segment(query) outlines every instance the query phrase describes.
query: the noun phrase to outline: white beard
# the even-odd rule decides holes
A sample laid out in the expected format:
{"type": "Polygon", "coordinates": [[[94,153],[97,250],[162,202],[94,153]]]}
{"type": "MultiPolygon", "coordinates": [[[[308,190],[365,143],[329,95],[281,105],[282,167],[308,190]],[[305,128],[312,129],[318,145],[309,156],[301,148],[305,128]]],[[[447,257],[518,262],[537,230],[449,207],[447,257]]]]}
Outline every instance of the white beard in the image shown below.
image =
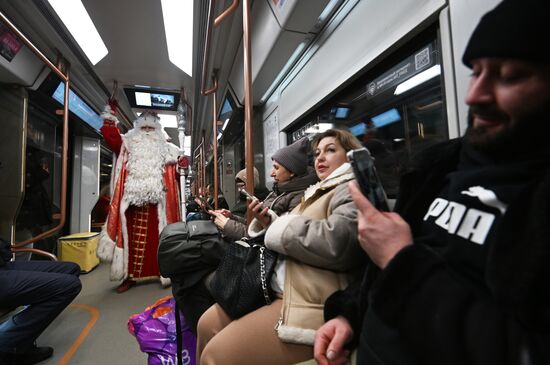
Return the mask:
{"type": "Polygon", "coordinates": [[[157,204],[163,200],[164,196],[164,188],[163,175],[165,160],[167,153],[167,148],[166,143],[161,135],[155,131],[149,132],[144,132],[140,130],[133,130],[126,134],[124,139],[128,152],[128,161],[126,167],[128,174],[124,187],[124,198],[129,204],[137,206],[143,206],[149,204],[157,204]]]}

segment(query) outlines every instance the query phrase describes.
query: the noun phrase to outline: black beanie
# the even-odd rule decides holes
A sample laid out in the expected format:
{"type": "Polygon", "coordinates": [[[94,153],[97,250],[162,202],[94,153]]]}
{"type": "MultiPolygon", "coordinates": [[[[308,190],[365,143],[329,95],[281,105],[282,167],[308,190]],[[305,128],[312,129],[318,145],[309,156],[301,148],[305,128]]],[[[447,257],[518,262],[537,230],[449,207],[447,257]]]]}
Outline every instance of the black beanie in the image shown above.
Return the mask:
{"type": "Polygon", "coordinates": [[[272,157],[272,160],[274,160],[291,172],[298,176],[303,175],[307,171],[308,161],[307,155],[308,149],[308,141],[307,137],[303,137],[303,138],[299,140],[288,146],[282,148],[275,152],[272,157]]]}
{"type": "Polygon", "coordinates": [[[466,48],[462,60],[465,65],[471,68],[471,61],[478,58],[488,57],[495,58],[510,58],[541,63],[550,63],[550,0],[504,0],[492,10],[483,16],[473,33],[466,48]]]}

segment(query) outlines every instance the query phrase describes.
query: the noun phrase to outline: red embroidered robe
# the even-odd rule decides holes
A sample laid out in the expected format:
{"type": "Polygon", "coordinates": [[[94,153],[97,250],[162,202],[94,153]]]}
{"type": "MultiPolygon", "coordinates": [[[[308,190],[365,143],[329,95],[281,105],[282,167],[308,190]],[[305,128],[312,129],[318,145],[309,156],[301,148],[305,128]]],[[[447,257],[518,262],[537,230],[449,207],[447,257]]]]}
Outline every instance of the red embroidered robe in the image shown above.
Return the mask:
{"type": "Polygon", "coordinates": [[[116,281],[128,278],[133,280],[160,277],[157,261],[157,252],[159,240],[159,234],[166,225],[180,220],[178,175],[176,171],[177,155],[164,166],[163,178],[165,189],[164,199],[157,204],[150,204],[143,206],[130,205],[124,198],[124,186],[128,173],[126,168],[128,159],[128,151],[122,140],[119,130],[114,126],[105,125],[100,129],[110,148],[118,155],[111,181],[113,191],[107,219],[102,231],[98,251],[98,255],[102,260],[111,262],[110,279],[116,281]]]}

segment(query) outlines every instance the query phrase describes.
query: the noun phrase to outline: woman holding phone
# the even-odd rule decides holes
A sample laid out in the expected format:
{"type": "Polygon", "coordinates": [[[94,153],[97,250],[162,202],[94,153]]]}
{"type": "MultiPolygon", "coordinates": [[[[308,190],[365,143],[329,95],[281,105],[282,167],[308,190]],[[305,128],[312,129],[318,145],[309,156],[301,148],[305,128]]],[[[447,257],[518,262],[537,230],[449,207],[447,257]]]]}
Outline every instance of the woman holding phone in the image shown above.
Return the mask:
{"type": "MultiPolygon", "coordinates": [[[[273,164],[272,170],[270,175],[274,180],[273,191],[267,196],[263,202],[253,196],[249,196],[249,209],[256,207],[265,207],[264,215],[257,214],[257,217],[266,220],[265,215],[270,214],[276,217],[289,212],[299,204],[303,196],[304,191],[311,185],[315,184],[318,180],[317,176],[314,171],[308,165],[308,142],[307,138],[303,138],[290,145],[277,150],[272,156],[273,164]]],[[[246,219],[231,215],[226,211],[225,210],[209,211],[212,216],[217,227],[223,232],[224,236],[232,240],[237,240],[248,235],[247,230],[246,219]]],[[[244,194],[248,193],[244,190],[240,191],[244,194]]],[[[256,220],[252,222],[255,224],[256,220]]]]}
{"type": "Polygon", "coordinates": [[[313,149],[315,157],[315,170],[320,181],[307,189],[301,202],[290,214],[278,217],[273,216],[257,203],[252,202],[250,207],[255,213],[261,227],[266,227],[265,240],[266,247],[279,253],[279,257],[271,283],[271,289],[278,294],[278,299],[234,321],[216,304],[208,309],[199,320],[198,331],[198,354],[201,364],[292,364],[313,358],[313,344],[315,332],[324,322],[323,313],[324,301],[331,293],[346,287],[364,257],[357,241],[357,212],[346,185],[354,176],[346,156],[347,151],[363,147],[351,133],[343,130],[331,129],[316,136],[313,141],[313,149]]]}

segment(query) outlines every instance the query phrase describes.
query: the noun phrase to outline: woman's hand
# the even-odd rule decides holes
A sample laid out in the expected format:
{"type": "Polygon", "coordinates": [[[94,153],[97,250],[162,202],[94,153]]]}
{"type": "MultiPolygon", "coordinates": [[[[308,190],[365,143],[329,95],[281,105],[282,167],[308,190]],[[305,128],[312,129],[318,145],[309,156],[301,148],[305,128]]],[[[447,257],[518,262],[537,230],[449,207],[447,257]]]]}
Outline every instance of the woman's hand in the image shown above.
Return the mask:
{"type": "Polygon", "coordinates": [[[358,235],[359,241],[362,247],[374,263],[379,267],[383,269],[394,256],[402,249],[413,243],[412,234],[409,226],[399,214],[391,212],[382,212],[377,210],[360,191],[356,182],[349,182],[349,191],[358,209],[358,235]]]}
{"type": "Polygon", "coordinates": [[[217,212],[228,218],[232,218],[232,214],[231,211],[230,211],[226,209],[219,209],[215,211],[217,212]]]}
{"type": "Polygon", "coordinates": [[[349,351],[344,349],[344,345],[352,339],[353,335],[353,331],[349,322],[343,316],[339,316],[327,322],[317,330],[314,345],[314,357],[318,365],[334,365],[345,364],[349,355],[349,351]]]}
{"type": "Polygon", "coordinates": [[[213,219],[214,224],[221,230],[223,231],[225,226],[229,220],[229,218],[227,217],[222,213],[218,211],[209,210],[208,213],[210,214],[213,219]]]}
{"type": "Polygon", "coordinates": [[[269,209],[268,207],[263,207],[262,203],[257,199],[253,199],[251,202],[248,198],[249,202],[248,209],[251,211],[254,216],[261,224],[265,229],[271,222],[271,217],[268,213],[269,209]]]}

